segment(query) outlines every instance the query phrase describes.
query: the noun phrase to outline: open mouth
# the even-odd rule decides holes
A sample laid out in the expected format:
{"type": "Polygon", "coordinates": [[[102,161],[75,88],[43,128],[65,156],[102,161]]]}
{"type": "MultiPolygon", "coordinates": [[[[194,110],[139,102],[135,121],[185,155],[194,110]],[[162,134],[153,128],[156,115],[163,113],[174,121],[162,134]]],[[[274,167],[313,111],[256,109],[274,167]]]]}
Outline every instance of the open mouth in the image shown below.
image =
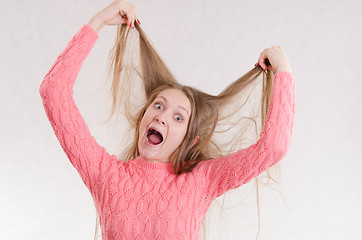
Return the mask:
{"type": "Polygon", "coordinates": [[[146,138],[148,142],[154,145],[157,145],[163,142],[163,137],[161,133],[154,129],[150,128],[147,133],[147,134],[146,138]]]}

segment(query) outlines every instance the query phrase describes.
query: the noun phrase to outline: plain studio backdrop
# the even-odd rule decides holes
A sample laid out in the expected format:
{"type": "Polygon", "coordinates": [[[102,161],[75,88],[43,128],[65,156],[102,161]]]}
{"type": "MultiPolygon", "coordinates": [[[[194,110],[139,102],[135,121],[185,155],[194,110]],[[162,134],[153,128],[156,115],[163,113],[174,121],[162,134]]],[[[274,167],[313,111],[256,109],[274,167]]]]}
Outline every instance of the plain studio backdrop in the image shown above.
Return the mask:
{"type": "MultiPolygon", "coordinates": [[[[138,0],[130,2],[135,4],[142,27],[161,56],[179,81],[199,88],[209,93],[217,94],[231,82],[252,69],[263,49],[277,44],[283,47],[291,64],[296,84],[296,113],[291,146],[288,153],[280,162],[281,173],[280,186],[274,186],[281,194],[267,187],[260,191],[261,225],[259,240],[299,239],[362,239],[361,217],[362,211],[362,139],[361,76],[362,54],[362,30],[362,1],[310,1],[178,0],[170,1],[162,0],[144,1],[138,0]]],[[[67,158],[56,138],[44,111],[39,93],[39,86],[51,66],[75,33],[95,14],[108,5],[111,1],[100,0],[6,1],[2,0],[0,4],[1,35],[0,48],[1,88],[0,161],[0,239],[93,239],[96,213],[90,193],[67,158]]],[[[74,98],[93,136],[112,154],[118,154],[117,144],[121,137],[112,123],[104,124],[111,106],[109,86],[105,86],[108,54],[115,40],[116,26],[107,26],[100,31],[98,40],[84,63],[74,85],[74,98]]],[[[229,194],[238,203],[238,196],[249,196],[242,205],[226,211],[223,217],[211,218],[213,229],[210,239],[255,239],[257,232],[256,188],[247,185],[239,188],[237,194],[229,194]]]]}

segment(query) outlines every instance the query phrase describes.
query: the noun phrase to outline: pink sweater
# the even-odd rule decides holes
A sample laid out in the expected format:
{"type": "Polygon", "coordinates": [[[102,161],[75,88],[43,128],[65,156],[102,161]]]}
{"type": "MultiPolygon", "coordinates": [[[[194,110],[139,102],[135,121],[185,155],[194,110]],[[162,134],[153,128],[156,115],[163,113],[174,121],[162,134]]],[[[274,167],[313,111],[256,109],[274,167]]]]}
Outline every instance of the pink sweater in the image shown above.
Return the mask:
{"type": "Polygon", "coordinates": [[[96,140],[91,134],[73,99],[73,85],[83,63],[98,38],[98,34],[89,25],[83,25],[56,60],[40,86],[40,93],[46,113],[56,136],[71,163],[76,169],[92,196],[100,221],[103,240],[123,239],[198,239],[201,226],[210,205],[213,200],[227,191],[238,187],[246,183],[282,159],[288,151],[290,145],[295,112],[294,78],[289,72],[280,72],[275,75],[272,93],[272,98],[264,129],[258,142],[245,149],[240,150],[224,158],[212,159],[201,162],[191,172],[178,176],[173,173],[170,163],[153,163],[145,161],[139,157],[127,162],[120,160],[114,155],[110,155],[96,140]]]}

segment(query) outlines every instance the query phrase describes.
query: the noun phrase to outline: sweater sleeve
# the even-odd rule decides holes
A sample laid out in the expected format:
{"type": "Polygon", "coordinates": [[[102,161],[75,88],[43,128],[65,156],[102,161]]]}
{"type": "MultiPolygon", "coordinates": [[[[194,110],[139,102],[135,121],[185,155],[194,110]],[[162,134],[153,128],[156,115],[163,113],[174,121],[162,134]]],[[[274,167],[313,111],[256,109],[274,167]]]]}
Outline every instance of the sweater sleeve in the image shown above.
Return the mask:
{"type": "Polygon", "coordinates": [[[74,101],[73,96],[73,85],[83,63],[98,38],[98,34],[88,25],[83,25],[79,31],[74,36],[49,70],[40,86],[39,91],[47,117],[61,146],[72,164],[76,169],[85,184],[90,191],[95,185],[103,171],[108,168],[112,161],[117,159],[115,155],[110,156],[103,147],[99,145],[91,134],[74,101]]]}
{"type": "Polygon", "coordinates": [[[225,157],[203,161],[200,169],[206,176],[206,191],[214,198],[219,196],[230,190],[238,187],[246,183],[278,162],[285,156],[290,146],[293,126],[295,113],[295,86],[294,77],[288,72],[278,72],[274,78],[271,99],[263,131],[260,135],[260,139],[254,144],[244,149],[238,151],[225,157]]]}

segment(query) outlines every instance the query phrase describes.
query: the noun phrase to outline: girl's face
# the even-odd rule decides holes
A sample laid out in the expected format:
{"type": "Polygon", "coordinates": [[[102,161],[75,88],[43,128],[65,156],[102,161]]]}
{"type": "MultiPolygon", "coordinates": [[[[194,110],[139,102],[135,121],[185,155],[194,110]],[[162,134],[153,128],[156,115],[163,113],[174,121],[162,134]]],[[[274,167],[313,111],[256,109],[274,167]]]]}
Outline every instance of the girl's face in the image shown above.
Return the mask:
{"type": "Polygon", "coordinates": [[[186,134],[191,111],[191,105],[189,100],[185,94],[181,90],[175,89],[166,89],[161,92],[147,109],[141,121],[139,130],[138,143],[139,154],[142,159],[152,162],[169,162],[169,157],[181,144],[186,134]]]}

